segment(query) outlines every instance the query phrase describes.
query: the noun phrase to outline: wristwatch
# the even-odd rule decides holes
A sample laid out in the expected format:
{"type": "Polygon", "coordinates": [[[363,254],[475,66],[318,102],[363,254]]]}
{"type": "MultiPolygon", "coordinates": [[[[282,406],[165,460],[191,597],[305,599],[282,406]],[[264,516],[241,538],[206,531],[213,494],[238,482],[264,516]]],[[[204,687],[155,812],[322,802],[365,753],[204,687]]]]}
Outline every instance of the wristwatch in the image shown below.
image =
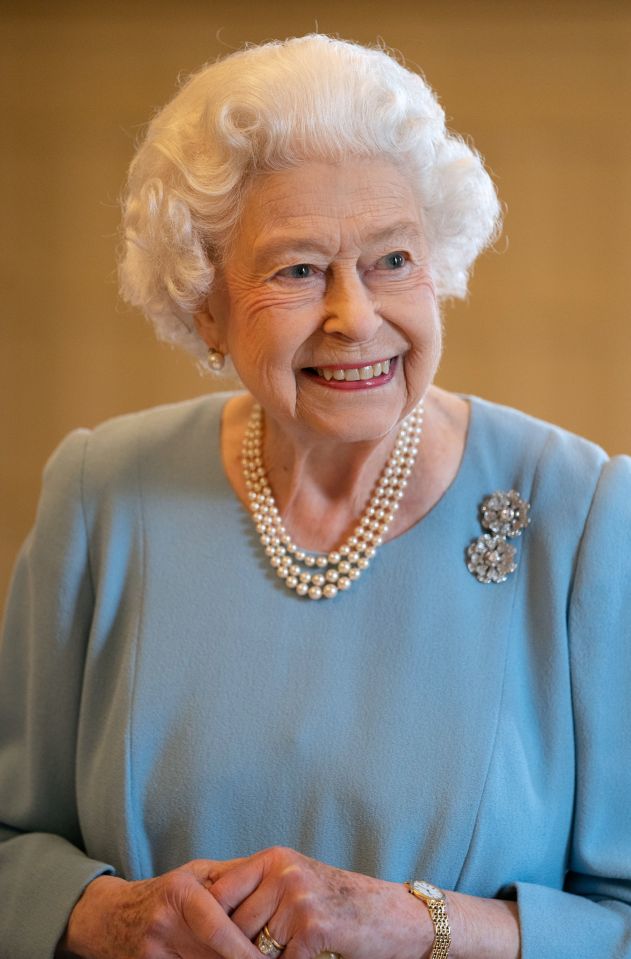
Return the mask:
{"type": "Polygon", "coordinates": [[[410,880],[404,884],[410,893],[425,903],[428,909],[434,928],[435,936],[430,959],[448,959],[449,950],[451,942],[451,933],[446,908],[446,901],[445,892],[428,882],[419,880],[410,880]]]}

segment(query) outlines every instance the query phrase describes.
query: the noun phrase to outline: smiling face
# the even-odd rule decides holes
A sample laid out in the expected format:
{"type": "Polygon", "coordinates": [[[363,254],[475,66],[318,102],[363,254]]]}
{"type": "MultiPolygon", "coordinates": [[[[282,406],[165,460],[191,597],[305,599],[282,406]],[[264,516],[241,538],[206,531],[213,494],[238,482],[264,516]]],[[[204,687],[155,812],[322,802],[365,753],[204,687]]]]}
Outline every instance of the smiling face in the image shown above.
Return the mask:
{"type": "Polygon", "coordinates": [[[384,159],[354,159],[341,164],[310,162],[286,171],[262,175],[249,188],[237,235],[208,298],[207,310],[195,315],[199,330],[208,345],[230,353],[241,380],[277,426],[299,435],[301,431],[347,442],[378,439],[391,431],[419,401],[432,381],[440,357],[441,328],[419,206],[405,171],[384,159]]]}

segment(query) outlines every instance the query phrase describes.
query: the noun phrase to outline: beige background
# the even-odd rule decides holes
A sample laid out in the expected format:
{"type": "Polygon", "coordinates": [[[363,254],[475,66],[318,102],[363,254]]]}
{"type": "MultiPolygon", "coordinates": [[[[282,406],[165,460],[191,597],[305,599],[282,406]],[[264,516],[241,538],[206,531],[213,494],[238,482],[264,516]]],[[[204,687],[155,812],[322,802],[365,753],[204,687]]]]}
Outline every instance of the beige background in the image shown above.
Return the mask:
{"type": "Polygon", "coordinates": [[[506,237],[477,266],[470,300],[447,310],[447,353],[438,379],[443,385],[521,407],[590,437],[614,452],[631,451],[630,225],[631,221],[631,3],[627,2],[409,2],[246,2],[59,3],[3,5],[0,50],[4,149],[0,153],[2,197],[2,311],[0,322],[1,485],[0,490],[0,590],[3,594],[14,555],[32,520],[43,462],[61,437],[74,426],[91,425],[116,413],[189,396],[210,388],[184,357],[156,344],[145,322],[117,301],[115,278],[117,198],[136,136],[153,110],[173,94],[175,77],[242,43],[318,29],[370,43],[380,36],[420,67],[440,94],[454,128],[472,137],[492,168],[507,208],[506,237]]]}

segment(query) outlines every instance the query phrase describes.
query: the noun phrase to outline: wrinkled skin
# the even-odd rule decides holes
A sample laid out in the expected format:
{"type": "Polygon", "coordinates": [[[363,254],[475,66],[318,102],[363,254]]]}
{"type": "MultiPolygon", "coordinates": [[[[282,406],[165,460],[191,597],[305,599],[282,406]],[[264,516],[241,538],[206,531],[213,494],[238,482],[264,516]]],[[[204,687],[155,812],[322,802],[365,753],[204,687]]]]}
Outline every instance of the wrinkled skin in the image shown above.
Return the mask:
{"type": "Polygon", "coordinates": [[[323,951],[340,953],[347,959],[418,959],[433,942],[433,928],[424,907],[411,897],[402,884],[387,882],[332,867],[282,847],[264,851],[246,859],[214,864],[209,873],[212,894],[247,938],[254,939],[265,923],[274,938],[287,946],[283,955],[288,959],[311,959],[323,951]]]}
{"type": "Polygon", "coordinates": [[[222,862],[197,860],[155,879],[129,882],[105,875],[90,884],[74,910],[57,957],[76,955],[93,959],[219,959],[261,959],[253,942],[266,923],[275,939],[286,945],[285,959],[312,959],[323,951],[341,953],[345,959],[418,959],[428,953],[434,933],[426,910],[399,884],[389,883],[322,864],[287,848],[273,848],[244,859],[222,862]]]}

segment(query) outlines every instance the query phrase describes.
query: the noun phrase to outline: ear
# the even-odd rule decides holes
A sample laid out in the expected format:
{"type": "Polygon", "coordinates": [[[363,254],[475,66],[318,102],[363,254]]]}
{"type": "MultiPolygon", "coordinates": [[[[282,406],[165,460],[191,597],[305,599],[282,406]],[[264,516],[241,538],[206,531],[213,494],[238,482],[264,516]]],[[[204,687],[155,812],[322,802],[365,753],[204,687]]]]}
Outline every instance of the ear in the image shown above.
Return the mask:
{"type": "Polygon", "coordinates": [[[199,335],[208,347],[210,349],[218,350],[225,354],[228,352],[224,334],[223,325],[218,319],[215,313],[211,309],[209,302],[207,300],[201,309],[194,313],[194,318],[195,326],[199,335]]]}

